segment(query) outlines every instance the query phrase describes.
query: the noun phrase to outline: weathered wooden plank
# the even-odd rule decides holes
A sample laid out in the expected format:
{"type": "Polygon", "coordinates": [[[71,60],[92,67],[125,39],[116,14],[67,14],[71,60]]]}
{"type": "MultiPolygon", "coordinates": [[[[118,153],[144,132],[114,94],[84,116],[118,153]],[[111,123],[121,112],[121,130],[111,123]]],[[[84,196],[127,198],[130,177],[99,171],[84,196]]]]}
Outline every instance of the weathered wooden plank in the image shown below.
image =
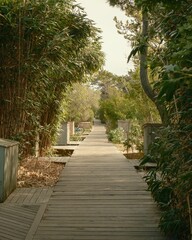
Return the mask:
{"type": "Polygon", "coordinates": [[[1,216],[7,216],[7,218],[12,217],[12,219],[20,219],[24,221],[25,222],[29,221],[30,223],[31,219],[33,219],[33,215],[29,214],[28,214],[24,211],[23,211],[20,209],[13,209],[15,210],[11,209],[10,211],[7,209],[5,209],[2,213],[1,211],[1,216]]]}
{"type": "Polygon", "coordinates": [[[96,229],[92,228],[84,230],[79,228],[80,229],[70,228],[43,228],[39,227],[37,233],[35,234],[39,235],[47,235],[47,239],[51,239],[49,238],[51,235],[57,237],[57,235],[66,236],[91,236],[97,236],[99,240],[100,235],[101,236],[124,236],[128,237],[135,236],[141,237],[139,236],[153,236],[154,239],[157,239],[154,237],[160,236],[158,229],[156,232],[155,230],[151,231],[146,229],[147,230],[142,231],[138,231],[137,229],[134,231],[130,231],[130,229],[124,230],[126,229],[120,229],[116,231],[114,227],[112,231],[112,228],[99,230],[101,229],[96,229]]]}
{"type": "Polygon", "coordinates": [[[18,219],[11,218],[7,219],[5,215],[1,214],[0,220],[0,224],[2,227],[2,224],[7,224],[5,225],[9,224],[9,226],[12,225],[14,225],[18,227],[18,228],[27,229],[30,227],[30,223],[29,225],[28,223],[23,221],[24,222],[19,222],[18,219]]]}
{"type": "MultiPolygon", "coordinates": [[[[156,229],[158,228],[158,224],[156,223],[150,224],[152,223],[146,223],[142,221],[141,221],[139,226],[136,225],[137,221],[125,221],[127,222],[120,221],[122,222],[116,221],[100,221],[102,222],[97,221],[91,222],[87,221],[83,222],[82,221],[78,222],[69,222],[66,220],[64,224],[65,228],[85,228],[99,228],[105,228],[105,229],[113,227],[113,228],[122,229],[131,229],[131,231],[140,231],[147,229],[156,229]]],[[[49,228],[59,227],[63,227],[63,222],[56,220],[53,222],[50,220],[45,220],[41,225],[41,227],[49,228]]]]}
{"type": "Polygon", "coordinates": [[[154,211],[156,208],[151,207],[151,205],[150,204],[146,204],[142,206],[142,204],[138,204],[128,205],[127,204],[121,205],[109,204],[111,205],[104,204],[100,205],[94,204],[96,205],[91,204],[85,205],[87,204],[79,204],[81,205],[74,204],[72,205],[68,204],[60,208],[61,204],[57,206],[59,207],[49,207],[50,210],[54,209],[56,212],[60,209],[59,208],[64,211],[70,211],[75,209],[79,210],[82,209],[82,211],[89,211],[89,210],[94,208],[95,210],[102,209],[103,212],[106,207],[106,211],[104,212],[111,211],[113,212],[113,208],[114,210],[115,211],[119,209],[119,211],[123,211],[123,209],[128,208],[130,209],[124,211],[126,212],[130,212],[134,210],[136,212],[138,211],[142,213],[142,212],[146,212],[146,211],[150,212],[150,208],[152,212],[157,213],[158,211],[158,210],[154,212],[154,211]],[[68,208],[71,208],[71,210],[68,210],[68,208]]]}
{"type": "MultiPolygon", "coordinates": [[[[146,215],[148,215],[148,219],[151,219],[152,223],[153,222],[153,218],[152,218],[155,213],[145,213],[141,214],[139,213],[130,213],[120,212],[116,211],[116,215],[115,213],[111,213],[107,212],[108,213],[98,212],[100,211],[96,212],[97,211],[93,212],[89,211],[87,212],[83,212],[76,210],[78,213],[75,212],[75,209],[74,211],[64,213],[58,212],[48,212],[50,213],[43,215],[46,216],[54,216],[52,217],[58,216],[58,217],[62,216],[72,217],[70,216],[77,217],[89,217],[89,216],[94,214],[98,216],[96,217],[93,216],[93,219],[99,217],[97,218],[104,217],[113,217],[118,216],[116,217],[121,217],[121,216],[129,218],[141,218],[144,222],[146,218],[146,215]]],[[[103,210],[102,208],[101,211],[103,210]]]]}
{"type": "Polygon", "coordinates": [[[67,163],[69,161],[70,157],[38,157],[38,160],[41,161],[51,162],[60,163],[67,163]]]}
{"type": "MultiPolygon", "coordinates": [[[[143,236],[99,236],[99,240],[134,240],[161,240],[166,239],[160,236],[145,236],[141,235],[143,236]]],[[[59,235],[50,235],[48,239],[51,240],[98,240],[98,236],[90,235],[92,236],[79,236],[59,235]]],[[[47,240],[47,236],[40,235],[36,235],[34,238],[34,240],[47,240]]]]}
{"type": "Polygon", "coordinates": [[[59,205],[60,205],[59,207],[63,206],[64,205],[68,207],[75,207],[79,205],[79,206],[83,207],[84,205],[86,208],[88,204],[90,207],[94,207],[96,206],[106,208],[104,207],[109,206],[113,207],[114,205],[117,206],[122,206],[125,208],[134,205],[134,206],[138,205],[143,206],[144,209],[146,205],[150,205],[154,203],[151,201],[144,201],[141,203],[140,201],[137,205],[134,200],[107,200],[101,200],[100,199],[99,204],[97,200],[96,201],[90,200],[80,200],[76,199],[78,200],[50,200],[50,204],[59,205]]]}
{"type": "Polygon", "coordinates": [[[30,227],[30,228],[25,238],[25,240],[32,240],[34,235],[35,235],[36,230],[39,224],[45,210],[46,206],[46,204],[42,204],[40,207],[38,212],[37,215],[36,215],[34,220],[30,227]]]}
{"type": "MultiPolygon", "coordinates": [[[[20,191],[17,192],[17,197],[18,195],[17,201],[16,199],[15,203],[20,204],[22,204],[25,200],[28,195],[28,189],[26,188],[21,189],[20,187],[20,191]]],[[[10,201],[13,202],[15,201],[10,201]]],[[[15,194],[14,192],[13,194],[15,194]]]]}
{"type": "Polygon", "coordinates": [[[74,209],[61,209],[61,211],[53,209],[46,212],[44,216],[65,216],[66,213],[66,216],[85,216],[89,217],[89,215],[94,214],[96,215],[95,218],[103,216],[118,216],[116,217],[125,216],[129,217],[134,216],[145,216],[145,217],[146,221],[148,219],[156,213],[157,215],[157,212],[149,211],[136,211],[135,209],[131,211],[132,210],[123,211],[123,209],[118,209],[118,206],[112,213],[112,208],[108,208],[105,212],[105,209],[103,208],[99,208],[99,207],[94,210],[90,208],[86,210],[87,209],[76,208],[78,209],[72,208],[74,209]],[[148,217],[146,217],[147,214],[148,217]]]}
{"type": "MultiPolygon", "coordinates": [[[[143,189],[143,186],[137,186],[139,185],[133,186],[134,185],[128,186],[120,186],[122,185],[116,186],[112,186],[112,185],[110,186],[94,186],[94,191],[103,191],[107,192],[109,191],[116,190],[118,195],[118,192],[123,191],[134,190],[134,191],[138,190],[139,191],[143,189]]],[[[91,186],[78,186],[78,188],[74,186],[59,185],[61,186],[55,186],[55,191],[74,192],[74,191],[79,192],[88,192],[93,191],[93,187],[91,186]]]]}
{"type": "Polygon", "coordinates": [[[79,181],[76,179],[72,180],[68,180],[64,179],[62,183],[62,181],[58,181],[57,186],[62,185],[75,185],[73,186],[84,185],[91,186],[103,184],[101,185],[112,185],[116,184],[127,185],[132,185],[133,182],[146,187],[146,184],[139,179],[130,178],[124,179],[104,179],[106,180],[101,179],[97,181],[92,179],[93,178],[86,178],[83,180],[79,180],[79,181]],[[90,182],[89,183],[89,184],[86,183],[90,182]]]}
{"type": "Polygon", "coordinates": [[[35,203],[37,203],[37,201],[42,191],[42,188],[37,188],[35,192],[32,196],[31,201],[35,203]]]}
{"type": "Polygon", "coordinates": [[[81,216],[77,217],[77,216],[72,217],[72,216],[44,216],[42,221],[41,226],[47,226],[57,224],[61,224],[64,226],[73,226],[80,225],[78,226],[84,225],[88,227],[92,224],[96,226],[101,226],[101,224],[104,228],[105,226],[110,227],[116,226],[116,227],[120,226],[121,227],[127,226],[132,227],[136,227],[137,225],[143,227],[148,226],[156,228],[158,228],[158,218],[153,216],[149,219],[147,219],[143,216],[132,216],[126,217],[128,216],[120,217],[121,216],[115,218],[115,216],[108,216],[96,217],[95,219],[85,216],[86,217],[81,216]]]}
{"type": "Polygon", "coordinates": [[[29,230],[29,229],[38,210],[38,206],[25,206],[17,205],[4,204],[0,205],[0,239],[2,240],[6,239],[13,240],[24,240],[26,235],[29,230]]]}
{"type": "Polygon", "coordinates": [[[10,231],[4,230],[6,231],[1,230],[0,235],[0,239],[3,240],[22,240],[23,239],[24,240],[24,237],[23,236],[19,236],[16,234],[8,232],[10,231]]]}
{"type": "Polygon", "coordinates": [[[66,200],[64,201],[71,200],[98,200],[96,201],[105,200],[133,200],[138,201],[142,199],[143,200],[151,200],[149,201],[153,202],[150,195],[139,195],[141,194],[135,195],[112,195],[108,194],[102,195],[96,196],[98,195],[91,195],[91,194],[89,195],[56,195],[52,195],[52,196],[49,203],[51,203],[51,201],[58,200],[66,200]]]}
{"type": "Polygon", "coordinates": [[[34,205],[35,203],[38,204],[48,202],[49,199],[53,191],[52,188],[48,187],[43,187],[41,188],[19,188],[14,191],[6,201],[5,204],[17,204],[15,205],[21,204],[19,205],[26,204],[30,204],[34,205]]]}
{"type": "Polygon", "coordinates": [[[35,195],[36,189],[34,188],[28,188],[28,192],[26,197],[24,201],[22,202],[25,204],[30,203],[33,196],[34,193],[35,195]]]}
{"type": "Polygon", "coordinates": [[[96,196],[100,197],[111,196],[131,196],[129,197],[134,196],[140,195],[143,196],[147,196],[151,198],[151,196],[148,191],[142,190],[131,190],[121,191],[119,192],[118,190],[104,191],[97,191],[97,192],[93,190],[88,192],[79,192],[73,191],[75,192],[59,191],[55,191],[53,188],[53,193],[51,197],[51,198],[58,195],[67,196],[71,197],[78,196],[96,196]]]}
{"type": "Polygon", "coordinates": [[[60,178],[54,189],[44,214],[33,239],[38,240],[48,239],[87,240],[153,240],[163,240],[164,238],[160,233],[158,226],[159,213],[153,201],[149,192],[145,191],[148,188],[146,184],[134,168],[133,164],[128,161],[112,144],[108,143],[103,126],[95,126],[93,131],[75,151],[62,173],[60,178]]]}
{"type": "Polygon", "coordinates": [[[51,195],[53,191],[52,188],[42,188],[41,192],[36,200],[36,203],[47,203],[48,202],[51,195]]]}
{"type": "Polygon", "coordinates": [[[26,234],[26,230],[27,232],[28,228],[25,228],[20,226],[20,227],[15,224],[17,223],[11,223],[9,220],[8,222],[4,221],[6,222],[1,222],[1,232],[3,232],[3,228],[6,229],[8,229],[8,225],[9,223],[9,227],[11,230],[12,234],[23,236],[27,235],[26,234]]]}

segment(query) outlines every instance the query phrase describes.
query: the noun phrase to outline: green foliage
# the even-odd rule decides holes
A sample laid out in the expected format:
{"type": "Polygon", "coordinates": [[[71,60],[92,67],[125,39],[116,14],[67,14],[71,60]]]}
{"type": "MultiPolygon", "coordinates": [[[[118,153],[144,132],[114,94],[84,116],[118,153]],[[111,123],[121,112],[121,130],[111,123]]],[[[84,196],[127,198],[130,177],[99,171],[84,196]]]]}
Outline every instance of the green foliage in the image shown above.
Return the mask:
{"type": "Polygon", "coordinates": [[[182,124],[178,127],[171,127],[163,128],[160,132],[160,137],[156,139],[150,150],[149,154],[144,157],[142,164],[149,162],[154,162],[158,165],[156,169],[149,172],[145,178],[153,195],[155,200],[163,211],[160,222],[161,229],[168,235],[175,236],[176,239],[189,239],[189,223],[187,203],[186,195],[192,188],[191,178],[192,166],[192,148],[191,139],[192,125],[185,126],[182,124]]]}
{"type": "Polygon", "coordinates": [[[190,239],[189,226],[186,198],[187,193],[192,189],[191,176],[192,171],[191,166],[192,147],[191,142],[192,127],[191,123],[192,115],[192,80],[191,56],[192,50],[192,4],[191,0],[137,0],[135,1],[108,1],[113,5],[120,6],[133,21],[129,19],[124,27],[121,22],[117,22],[118,30],[128,39],[132,41],[133,50],[129,56],[134,56],[141,49],[143,37],[140,31],[142,24],[145,28],[145,46],[148,51],[146,58],[145,66],[150,69],[149,76],[151,80],[153,90],[156,95],[155,100],[160,109],[162,105],[167,116],[164,128],[159,136],[151,147],[149,155],[145,156],[143,163],[148,162],[157,162],[157,169],[149,172],[146,179],[156,201],[163,211],[160,223],[161,228],[171,239],[186,240],[190,239]],[[139,13],[146,17],[144,22],[138,17],[139,13]]]}
{"type": "Polygon", "coordinates": [[[83,130],[78,132],[77,132],[73,135],[70,137],[70,141],[82,141],[82,136],[83,130]]]}
{"type": "Polygon", "coordinates": [[[128,153],[128,149],[131,148],[133,149],[135,147],[140,152],[144,151],[143,150],[143,139],[142,126],[140,125],[138,120],[132,120],[130,123],[130,129],[128,133],[127,134],[127,138],[123,143],[127,150],[128,153]]]}
{"type": "Polygon", "coordinates": [[[84,121],[88,121],[92,122],[97,111],[99,107],[99,103],[100,93],[96,90],[91,89],[89,85],[88,84],[78,83],[74,83],[68,90],[66,95],[67,113],[66,119],[70,121],[74,121],[78,126],[78,123],[84,121]]]}
{"type": "Polygon", "coordinates": [[[132,119],[137,125],[137,121],[141,125],[148,121],[159,121],[159,117],[157,111],[152,103],[145,95],[139,83],[138,69],[134,72],[130,72],[128,76],[117,77],[107,72],[100,72],[96,78],[96,82],[101,88],[101,95],[99,115],[100,119],[107,124],[107,129],[113,129],[117,127],[117,120],[132,119]]]}
{"type": "Polygon", "coordinates": [[[124,139],[124,130],[121,128],[117,128],[113,130],[111,130],[109,131],[108,136],[109,141],[113,142],[114,143],[122,143],[124,139]]]}
{"type": "Polygon", "coordinates": [[[127,99],[123,96],[123,94],[116,89],[110,89],[108,93],[109,93],[109,97],[100,101],[100,118],[106,122],[109,129],[112,129],[117,127],[117,121],[120,119],[126,119],[127,111],[128,107],[128,103],[127,99]],[[102,112],[103,116],[101,114],[102,112]]]}
{"type": "Polygon", "coordinates": [[[91,74],[99,69],[103,62],[103,54],[101,51],[101,47],[99,34],[100,32],[88,18],[83,10],[71,0],[23,1],[6,1],[2,0],[0,4],[0,42],[1,47],[0,52],[1,57],[0,62],[0,100],[1,104],[0,111],[1,120],[0,135],[3,138],[14,138],[22,135],[21,146],[26,149],[26,155],[31,154],[31,150],[34,146],[37,133],[40,135],[40,147],[42,154],[51,144],[59,123],[66,112],[63,105],[67,86],[73,82],[82,81],[86,74],[91,74]],[[31,144],[25,146],[25,142],[31,144]]]}
{"type": "Polygon", "coordinates": [[[160,222],[160,227],[169,237],[180,240],[181,239],[185,239],[187,240],[189,235],[189,231],[187,230],[186,232],[186,230],[188,227],[188,222],[186,221],[186,217],[188,216],[183,216],[183,213],[186,212],[186,208],[181,206],[178,210],[178,208],[174,208],[166,211],[162,214],[160,222]],[[180,233],[184,233],[182,237],[180,233]]]}

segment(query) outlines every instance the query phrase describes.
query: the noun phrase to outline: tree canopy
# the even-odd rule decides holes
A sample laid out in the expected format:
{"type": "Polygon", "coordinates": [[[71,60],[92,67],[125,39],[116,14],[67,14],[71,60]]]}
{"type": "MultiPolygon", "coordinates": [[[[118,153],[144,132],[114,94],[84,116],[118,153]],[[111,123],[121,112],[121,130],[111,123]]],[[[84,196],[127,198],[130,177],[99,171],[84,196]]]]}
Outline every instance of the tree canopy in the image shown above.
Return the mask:
{"type": "Polygon", "coordinates": [[[62,114],[62,104],[67,86],[73,82],[84,81],[85,74],[90,74],[98,70],[102,65],[104,61],[104,56],[101,51],[100,34],[100,30],[95,27],[93,21],[89,19],[83,9],[72,0],[21,1],[3,0],[0,4],[0,42],[1,46],[0,51],[0,98],[1,102],[0,113],[1,120],[0,131],[1,138],[11,138],[21,142],[23,147],[23,153],[30,154],[33,149],[36,136],[40,134],[40,148],[42,153],[50,145],[54,136],[62,114]]]}
{"type": "Polygon", "coordinates": [[[192,2],[189,0],[172,0],[168,1],[164,0],[137,0],[133,1],[125,0],[109,0],[111,5],[120,7],[125,12],[128,17],[127,23],[123,26],[121,22],[116,20],[118,29],[127,39],[131,41],[133,47],[129,57],[136,57],[136,62],[140,61],[140,77],[141,83],[145,92],[155,103],[160,113],[164,126],[160,132],[160,137],[157,138],[149,153],[145,158],[143,163],[150,161],[157,162],[157,168],[149,173],[146,179],[157,203],[163,210],[160,222],[161,229],[169,236],[178,239],[190,239],[187,202],[186,197],[192,188],[191,181],[191,155],[192,113],[191,109],[192,103],[192,66],[191,61],[192,45],[191,41],[192,33],[192,24],[191,20],[192,8],[192,2]]]}
{"type": "Polygon", "coordinates": [[[99,86],[101,90],[100,110],[100,118],[102,121],[107,123],[109,129],[113,129],[117,127],[117,121],[120,120],[130,119],[134,121],[138,121],[141,127],[146,121],[159,121],[158,113],[155,110],[154,106],[144,93],[139,83],[139,77],[138,70],[134,71],[125,76],[116,76],[109,72],[105,71],[101,71],[95,76],[95,81],[99,86]]]}
{"type": "Polygon", "coordinates": [[[77,126],[78,126],[79,122],[83,122],[81,121],[88,122],[93,122],[94,118],[95,117],[99,107],[100,92],[97,90],[92,89],[89,83],[83,83],[85,84],[79,83],[75,83],[68,89],[66,98],[67,112],[66,120],[70,121],[74,121],[77,126]]]}

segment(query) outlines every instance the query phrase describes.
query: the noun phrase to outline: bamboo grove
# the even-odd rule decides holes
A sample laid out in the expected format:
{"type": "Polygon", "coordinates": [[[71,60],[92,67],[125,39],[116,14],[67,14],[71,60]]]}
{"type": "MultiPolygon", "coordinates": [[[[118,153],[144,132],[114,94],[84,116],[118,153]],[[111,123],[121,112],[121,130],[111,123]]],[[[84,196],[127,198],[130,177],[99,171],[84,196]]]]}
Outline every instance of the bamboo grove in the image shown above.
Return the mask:
{"type": "Polygon", "coordinates": [[[104,60],[99,37],[100,32],[94,25],[92,21],[88,19],[83,9],[71,0],[20,1],[8,0],[2,0],[0,4],[0,137],[12,139],[16,140],[20,142],[20,154],[23,156],[34,154],[35,142],[38,136],[40,144],[40,151],[41,155],[45,153],[52,143],[59,123],[62,119],[64,109],[62,103],[65,97],[65,92],[68,86],[74,82],[84,81],[86,74],[90,74],[99,69],[104,60]]]}

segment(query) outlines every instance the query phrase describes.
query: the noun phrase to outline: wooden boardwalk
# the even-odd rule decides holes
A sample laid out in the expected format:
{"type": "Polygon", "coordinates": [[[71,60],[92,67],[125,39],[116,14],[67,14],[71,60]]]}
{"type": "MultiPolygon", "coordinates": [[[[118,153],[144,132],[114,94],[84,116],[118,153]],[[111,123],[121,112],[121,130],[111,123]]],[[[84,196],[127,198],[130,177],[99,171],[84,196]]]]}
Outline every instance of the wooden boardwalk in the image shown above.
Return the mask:
{"type": "Polygon", "coordinates": [[[17,188],[6,200],[4,204],[5,205],[11,204],[12,205],[38,205],[43,204],[48,202],[51,195],[53,191],[51,187],[40,187],[38,188],[17,188]]]}
{"type": "Polygon", "coordinates": [[[146,191],[146,184],[130,162],[118,151],[114,145],[108,142],[105,133],[105,128],[97,122],[91,133],[75,150],[70,160],[66,165],[58,182],[54,188],[40,223],[36,224],[27,237],[26,240],[85,240],[161,240],[165,239],[160,233],[158,227],[159,215],[156,207],[149,192],[146,191]]]}
{"type": "Polygon", "coordinates": [[[0,240],[24,240],[30,229],[38,212],[40,206],[38,205],[8,205],[10,206],[4,205],[0,205],[0,240]]]}
{"type": "Polygon", "coordinates": [[[47,203],[52,193],[52,188],[48,187],[43,187],[41,188],[17,188],[8,198],[4,203],[0,203],[0,240],[25,240],[29,236],[31,236],[31,231],[34,231],[39,223],[44,212],[47,203]]]}

